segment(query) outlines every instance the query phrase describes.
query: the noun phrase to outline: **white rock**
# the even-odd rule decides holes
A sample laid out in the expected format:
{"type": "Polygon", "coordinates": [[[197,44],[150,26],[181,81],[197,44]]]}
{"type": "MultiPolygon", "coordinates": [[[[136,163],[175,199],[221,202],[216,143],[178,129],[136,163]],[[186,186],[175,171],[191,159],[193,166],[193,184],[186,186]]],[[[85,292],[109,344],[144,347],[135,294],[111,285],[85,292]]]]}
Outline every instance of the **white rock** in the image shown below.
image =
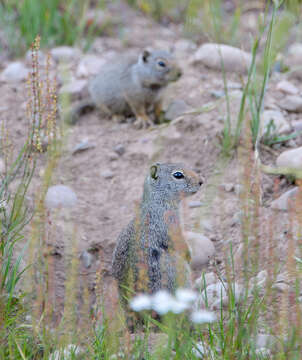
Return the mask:
{"type": "Polygon", "coordinates": [[[60,359],[70,360],[74,359],[74,355],[78,355],[84,351],[79,347],[73,344],[68,344],[64,349],[60,350],[56,350],[52,353],[50,354],[49,359],[50,360],[62,360],[60,359]]]}
{"type": "Polygon", "coordinates": [[[71,207],[75,206],[77,202],[77,197],[75,193],[70,187],[63,185],[56,185],[49,187],[45,198],[45,204],[47,208],[71,207]]]}
{"type": "Polygon", "coordinates": [[[0,77],[0,81],[9,82],[20,82],[26,80],[28,77],[29,71],[22,62],[14,62],[12,63],[11,63],[1,72],[0,77]]]}
{"type": "Polygon", "coordinates": [[[256,349],[255,354],[256,352],[257,357],[256,359],[262,360],[266,359],[270,359],[271,357],[270,358],[271,354],[271,351],[268,349],[264,347],[256,349]]]}
{"type": "Polygon", "coordinates": [[[213,69],[217,70],[221,70],[221,64],[223,60],[224,70],[228,72],[246,73],[252,61],[252,55],[246,52],[234,47],[227,45],[211,43],[204,44],[196,51],[191,60],[192,64],[202,63],[206,66],[213,69]]]}
{"type": "MultiPolygon", "coordinates": [[[[38,64],[41,65],[46,65],[46,62],[47,58],[45,54],[40,50],[37,52],[38,58],[38,64]]],[[[30,66],[32,65],[32,50],[28,50],[26,53],[25,58],[26,64],[30,66]]]]}
{"type": "MultiPolygon", "coordinates": [[[[197,307],[203,307],[207,304],[212,309],[220,309],[220,305],[227,306],[228,302],[228,284],[226,283],[216,282],[218,283],[211,284],[204,290],[202,292],[198,299],[197,303],[197,307]]],[[[232,287],[234,291],[234,299],[237,304],[243,293],[242,286],[237,283],[233,283],[232,287]]]]}
{"type": "Polygon", "coordinates": [[[200,277],[195,280],[194,284],[194,288],[199,290],[200,291],[204,289],[206,287],[218,281],[218,279],[215,273],[211,272],[200,276],[200,277]],[[205,286],[203,285],[205,284],[205,286]]]}
{"type": "Polygon", "coordinates": [[[211,257],[213,257],[215,253],[215,248],[211,240],[205,236],[201,234],[192,232],[186,232],[185,235],[186,240],[188,243],[191,253],[191,268],[196,269],[203,265],[207,264],[211,257]]]}
{"type": "Polygon", "coordinates": [[[290,208],[290,204],[293,204],[294,207],[295,202],[297,199],[299,192],[299,187],[292,188],[294,189],[289,190],[283,194],[278,198],[274,200],[271,204],[271,208],[278,210],[281,210],[286,211],[290,208]]]}
{"type": "Polygon", "coordinates": [[[0,174],[3,174],[5,171],[5,163],[3,159],[1,157],[0,160],[0,174]]]}
{"type": "Polygon", "coordinates": [[[62,86],[59,93],[62,94],[68,95],[74,97],[80,97],[84,92],[87,85],[87,80],[74,80],[62,86]]]}
{"type": "Polygon", "coordinates": [[[270,130],[272,131],[267,135],[272,135],[281,134],[287,132],[291,130],[291,128],[289,124],[286,120],[283,115],[280,111],[272,110],[266,110],[262,113],[261,117],[261,121],[260,132],[262,137],[268,131],[268,127],[271,122],[273,122],[275,128],[270,130]]]}
{"type": "Polygon", "coordinates": [[[107,62],[106,60],[100,57],[94,56],[96,55],[92,55],[88,54],[90,55],[85,55],[81,60],[77,67],[76,74],[77,77],[90,77],[90,76],[98,74],[98,73],[103,65],[107,62]]]}
{"type": "Polygon", "coordinates": [[[255,344],[257,349],[263,348],[266,347],[270,348],[276,342],[274,337],[272,335],[268,334],[257,334],[255,344]]]}
{"type": "Polygon", "coordinates": [[[192,350],[192,352],[194,355],[194,357],[198,358],[203,359],[205,355],[205,350],[203,345],[202,342],[198,342],[192,350]]]}
{"type": "Polygon", "coordinates": [[[290,55],[297,56],[301,57],[302,60],[302,44],[300,43],[294,43],[291,45],[290,46],[288,50],[288,54],[290,55]]]}
{"type": "Polygon", "coordinates": [[[285,80],[282,80],[277,84],[276,89],[287,94],[292,95],[297,95],[299,93],[299,89],[294,85],[290,82],[285,80]]]}
{"type": "Polygon", "coordinates": [[[79,49],[67,46],[61,46],[59,47],[58,47],[51,49],[50,53],[53,58],[58,62],[68,62],[74,60],[75,60],[80,56],[80,52],[79,49]]]}
{"type": "Polygon", "coordinates": [[[301,147],[293,149],[287,150],[281,153],[278,157],[276,161],[276,165],[279,167],[294,168],[292,169],[302,170],[302,147],[301,147]]]}
{"type": "Polygon", "coordinates": [[[282,99],[279,103],[279,105],[281,108],[291,112],[302,112],[302,97],[297,95],[287,95],[286,97],[282,99]]]}
{"type": "Polygon", "coordinates": [[[301,132],[302,130],[302,121],[301,119],[299,120],[294,120],[291,122],[292,128],[293,126],[294,131],[299,132],[301,132]]]}

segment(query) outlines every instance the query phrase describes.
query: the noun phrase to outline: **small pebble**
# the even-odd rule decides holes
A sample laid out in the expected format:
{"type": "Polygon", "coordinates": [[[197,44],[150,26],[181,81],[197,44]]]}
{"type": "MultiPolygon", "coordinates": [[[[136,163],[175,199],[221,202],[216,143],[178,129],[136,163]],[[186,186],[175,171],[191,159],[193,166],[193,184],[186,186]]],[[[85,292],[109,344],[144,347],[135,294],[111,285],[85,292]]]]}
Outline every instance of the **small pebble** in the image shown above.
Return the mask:
{"type": "Polygon", "coordinates": [[[124,146],[125,145],[119,144],[114,147],[114,152],[119,155],[122,156],[125,152],[126,150],[124,146]]]}
{"type": "Polygon", "coordinates": [[[109,170],[104,170],[101,174],[102,177],[106,179],[112,179],[114,176],[114,174],[111,170],[107,169],[109,170]]]}
{"type": "Polygon", "coordinates": [[[191,208],[198,208],[203,206],[203,203],[200,201],[190,201],[188,205],[190,209],[191,208]]]}
{"type": "Polygon", "coordinates": [[[80,256],[82,260],[85,267],[85,268],[89,268],[91,266],[93,259],[93,258],[92,254],[85,250],[85,251],[82,252],[81,256],[80,256]]]}
{"type": "Polygon", "coordinates": [[[95,143],[91,143],[86,139],[80,142],[80,143],[76,145],[72,151],[72,155],[74,155],[78,153],[86,150],[91,149],[96,147],[96,145],[95,143]]]}

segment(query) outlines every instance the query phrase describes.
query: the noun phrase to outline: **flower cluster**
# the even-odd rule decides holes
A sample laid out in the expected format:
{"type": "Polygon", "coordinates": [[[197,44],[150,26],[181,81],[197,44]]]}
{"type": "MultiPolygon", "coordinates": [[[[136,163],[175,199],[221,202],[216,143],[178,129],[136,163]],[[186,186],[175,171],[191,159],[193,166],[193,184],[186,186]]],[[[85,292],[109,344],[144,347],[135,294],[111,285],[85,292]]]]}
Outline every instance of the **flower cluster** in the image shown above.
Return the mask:
{"type": "MultiPolygon", "coordinates": [[[[161,290],[151,295],[144,294],[140,294],[135,297],[130,301],[130,305],[131,309],[138,312],[145,310],[153,310],[159,314],[159,315],[163,315],[169,312],[171,312],[175,314],[179,314],[187,310],[192,310],[193,305],[197,298],[197,293],[189,289],[184,289],[180,288],[176,290],[175,296],[171,295],[170,293],[165,290],[161,290]]],[[[204,323],[209,323],[215,321],[215,314],[212,312],[204,310],[196,310],[191,312],[190,318],[192,322],[199,324],[204,323]]]]}

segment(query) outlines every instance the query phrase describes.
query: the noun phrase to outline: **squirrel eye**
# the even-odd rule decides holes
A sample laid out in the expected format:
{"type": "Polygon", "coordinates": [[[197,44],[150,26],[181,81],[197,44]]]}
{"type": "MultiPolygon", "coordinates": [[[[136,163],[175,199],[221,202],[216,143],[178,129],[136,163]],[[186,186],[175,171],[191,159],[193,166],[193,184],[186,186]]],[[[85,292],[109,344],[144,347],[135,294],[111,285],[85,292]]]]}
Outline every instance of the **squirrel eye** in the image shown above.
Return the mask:
{"type": "Polygon", "coordinates": [[[181,179],[185,177],[184,176],[182,172],[178,171],[174,172],[176,173],[173,173],[173,177],[177,179],[181,179]]]}
{"type": "Polygon", "coordinates": [[[166,66],[165,62],[160,60],[159,62],[158,60],[158,65],[161,67],[166,67],[166,66]]]}

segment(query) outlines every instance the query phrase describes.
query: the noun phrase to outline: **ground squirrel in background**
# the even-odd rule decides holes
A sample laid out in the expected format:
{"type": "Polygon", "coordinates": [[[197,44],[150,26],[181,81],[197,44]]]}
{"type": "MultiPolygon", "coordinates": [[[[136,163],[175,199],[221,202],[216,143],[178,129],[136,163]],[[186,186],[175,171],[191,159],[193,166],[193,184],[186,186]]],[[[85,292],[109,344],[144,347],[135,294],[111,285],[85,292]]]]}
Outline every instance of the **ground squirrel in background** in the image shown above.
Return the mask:
{"type": "Polygon", "coordinates": [[[120,61],[105,65],[97,75],[91,79],[88,86],[89,98],[82,101],[73,108],[69,116],[69,121],[74,124],[85,111],[95,108],[99,108],[104,114],[111,115],[120,120],[126,117],[135,116],[136,120],[134,124],[138,127],[145,127],[154,124],[149,115],[150,111],[153,111],[153,115],[158,118],[161,111],[161,105],[162,91],[169,83],[177,80],[181,75],[181,71],[172,54],[166,51],[160,50],[144,50],[138,58],[128,57],[121,59],[120,61]]]}
{"type": "Polygon", "coordinates": [[[132,298],[135,293],[142,292],[153,293],[161,289],[165,289],[173,293],[176,287],[190,286],[190,272],[188,262],[190,258],[189,250],[182,233],[179,210],[180,201],[185,197],[195,194],[201,187],[202,181],[198,175],[180,164],[158,163],[151,166],[149,173],[145,179],[143,197],[135,217],[120,234],[114,251],[112,265],[112,273],[118,283],[119,295],[122,305],[127,307],[127,299],[132,298]]]}

